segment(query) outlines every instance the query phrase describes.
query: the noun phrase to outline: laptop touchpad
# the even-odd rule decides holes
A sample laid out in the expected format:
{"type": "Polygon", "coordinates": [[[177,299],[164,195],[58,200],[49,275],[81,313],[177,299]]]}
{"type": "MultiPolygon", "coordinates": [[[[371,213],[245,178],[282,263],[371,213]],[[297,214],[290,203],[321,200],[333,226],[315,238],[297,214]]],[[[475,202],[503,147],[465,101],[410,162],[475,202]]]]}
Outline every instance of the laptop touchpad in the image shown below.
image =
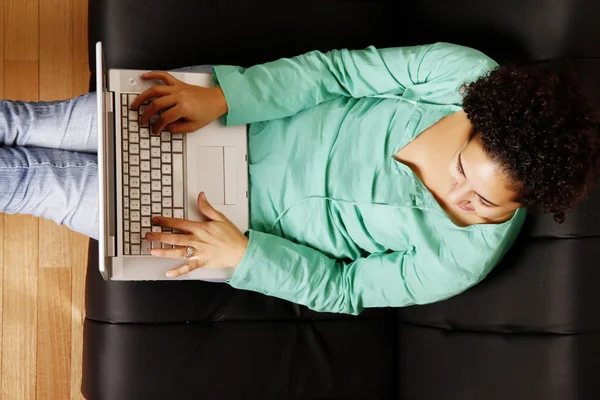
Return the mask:
{"type": "Polygon", "coordinates": [[[196,156],[196,171],[188,171],[188,173],[196,174],[197,178],[197,191],[194,195],[198,195],[200,191],[204,191],[209,202],[215,205],[221,205],[225,204],[224,163],[224,148],[219,146],[201,146],[197,148],[196,156]]]}

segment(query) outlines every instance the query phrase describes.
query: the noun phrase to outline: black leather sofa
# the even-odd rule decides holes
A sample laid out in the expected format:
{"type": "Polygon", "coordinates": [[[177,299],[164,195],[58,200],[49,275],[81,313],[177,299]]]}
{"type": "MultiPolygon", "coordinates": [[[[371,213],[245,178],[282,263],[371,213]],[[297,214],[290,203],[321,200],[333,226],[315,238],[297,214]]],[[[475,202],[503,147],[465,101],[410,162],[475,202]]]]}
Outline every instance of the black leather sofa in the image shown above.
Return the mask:
{"type": "MultiPolygon", "coordinates": [[[[459,296],[437,304],[405,308],[370,309],[357,316],[317,313],[301,306],[253,292],[238,291],[223,283],[195,282],[104,282],[97,271],[97,241],[90,241],[86,294],[82,393],[88,399],[130,400],[145,399],[283,399],[514,400],[590,400],[600,398],[600,193],[597,189],[590,198],[568,215],[568,222],[558,226],[549,218],[529,217],[517,243],[493,273],[481,284],[459,296]]],[[[246,66],[315,49],[385,47],[448,41],[478,48],[501,62],[568,58],[581,77],[585,88],[597,100],[600,93],[600,3],[596,0],[458,0],[382,1],[372,0],[248,1],[240,0],[91,0],[89,11],[90,68],[94,68],[93,43],[103,40],[107,67],[165,69],[201,64],[233,64],[246,66]]]]}

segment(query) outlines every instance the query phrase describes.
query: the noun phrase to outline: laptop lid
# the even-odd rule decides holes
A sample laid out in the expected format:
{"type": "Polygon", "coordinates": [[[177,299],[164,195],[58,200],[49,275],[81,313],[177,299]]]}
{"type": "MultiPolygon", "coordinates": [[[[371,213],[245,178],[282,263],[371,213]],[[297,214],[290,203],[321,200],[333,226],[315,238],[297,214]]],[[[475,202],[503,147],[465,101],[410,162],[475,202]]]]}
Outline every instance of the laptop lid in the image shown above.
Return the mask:
{"type": "Polygon", "coordinates": [[[105,156],[106,150],[105,146],[106,130],[106,104],[105,106],[107,88],[106,85],[102,46],[102,42],[96,42],[96,83],[97,105],[98,146],[97,151],[98,175],[98,183],[99,187],[98,194],[98,204],[99,208],[98,217],[98,225],[99,229],[98,236],[98,264],[101,275],[106,280],[110,279],[107,263],[106,240],[106,222],[107,218],[106,213],[106,190],[105,167],[105,156]]]}

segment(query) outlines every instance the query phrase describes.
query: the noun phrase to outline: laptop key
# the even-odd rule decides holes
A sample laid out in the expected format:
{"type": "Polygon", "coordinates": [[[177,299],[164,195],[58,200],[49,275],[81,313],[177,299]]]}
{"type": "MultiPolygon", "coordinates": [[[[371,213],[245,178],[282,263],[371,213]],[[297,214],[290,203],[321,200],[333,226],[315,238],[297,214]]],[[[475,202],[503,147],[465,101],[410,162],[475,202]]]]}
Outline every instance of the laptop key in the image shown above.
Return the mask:
{"type": "Polygon", "coordinates": [[[130,247],[129,243],[126,243],[124,246],[124,253],[125,255],[129,255],[130,253],[130,247]]]}
{"type": "Polygon", "coordinates": [[[184,186],[183,175],[183,154],[173,154],[172,172],[173,174],[173,206],[184,208],[183,199],[184,196],[183,191],[184,186]]]}
{"type": "Polygon", "coordinates": [[[140,233],[131,233],[130,238],[131,245],[132,244],[140,244],[140,242],[141,238],[140,233]]]}
{"type": "Polygon", "coordinates": [[[184,217],[183,209],[178,208],[174,208],[176,209],[173,209],[173,217],[176,218],[183,219],[184,217]]]}
{"type": "Polygon", "coordinates": [[[175,152],[182,152],[183,146],[183,141],[179,139],[172,141],[172,151],[175,152]]]}
{"type": "Polygon", "coordinates": [[[151,250],[151,242],[150,242],[146,240],[142,240],[141,253],[141,254],[145,255],[149,255],[151,250]]]}
{"type": "Polygon", "coordinates": [[[150,205],[151,203],[150,195],[148,194],[143,194],[141,197],[141,201],[142,205],[150,205]]]}
{"type": "Polygon", "coordinates": [[[140,255],[140,245],[131,245],[131,254],[134,255],[140,255]]]}
{"type": "Polygon", "coordinates": [[[128,96],[128,100],[127,104],[129,107],[130,108],[132,103],[134,102],[137,97],[137,95],[133,94],[129,94],[128,96]]]}

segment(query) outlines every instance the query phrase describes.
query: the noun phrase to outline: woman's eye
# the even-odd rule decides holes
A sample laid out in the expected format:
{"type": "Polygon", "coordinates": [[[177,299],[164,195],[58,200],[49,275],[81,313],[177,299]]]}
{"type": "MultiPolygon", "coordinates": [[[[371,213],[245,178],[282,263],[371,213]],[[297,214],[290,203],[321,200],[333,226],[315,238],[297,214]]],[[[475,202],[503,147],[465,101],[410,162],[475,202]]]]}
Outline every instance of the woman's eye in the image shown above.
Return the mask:
{"type": "Polygon", "coordinates": [[[487,207],[491,207],[491,205],[485,202],[480,198],[479,197],[479,201],[483,206],[487,207]]]}
{"type": "Polygon", "coordinates": [[[458,172],[458,173],[462,175],[463,173],[463,171],[459,163],[456,164],[456,169],[458,172]]]}

